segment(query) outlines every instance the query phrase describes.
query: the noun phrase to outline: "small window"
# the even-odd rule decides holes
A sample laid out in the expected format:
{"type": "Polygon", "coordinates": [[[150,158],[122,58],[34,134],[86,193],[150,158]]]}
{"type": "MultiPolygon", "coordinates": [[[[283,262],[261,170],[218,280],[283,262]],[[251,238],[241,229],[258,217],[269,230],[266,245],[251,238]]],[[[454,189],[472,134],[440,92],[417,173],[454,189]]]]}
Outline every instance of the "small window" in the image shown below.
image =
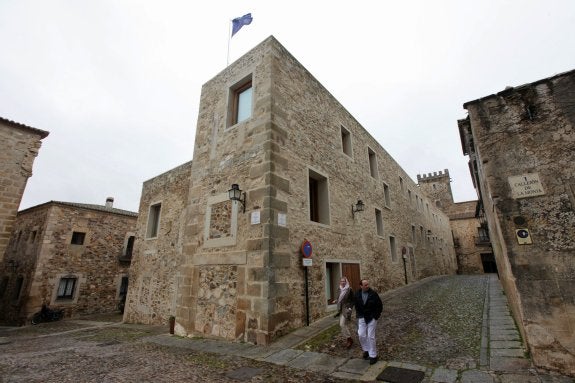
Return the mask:
{"type": "Polygon", "coordinates": [[[372,177],[377,179],[378,177],[377,162],[376,153],[369,148],[368,149],[368,156],[370,171],[370,173],[372,177]]]}
{"type": "Polygon", "coordinates": [[[376,226],[377,234],[377,235],[382,236],[383,236],[383,223],[381,210],[377,209],[375,209],[376,226]]]}
{"type": "Polygon", "coordinates": [[[230,94],[230,103],[231,107],[230,112],[229,126],[237,124],[251,117],[252,113],[252,101],[253,91],[251,77],[241,82],[237,86],[232,88],[230,94]]]}
{"type": "Polygon", "coordinates": [[[119,298],[126,297],[128,289],[129,279],[127,276],[123,276],[121,280],[121,283],[119,291],[119,298]]]}
{"type": "Polygon", "coordinates": [[[384,190],[384,194],[385,206],[388,208],[392,207],[391,206],[391,202],[389,186],[388,185],[384,183],[383,186],[384,190]]]}
{"type": "Polygon", "coordinates": [[[352,155],[351,136],[349,131],[342,126],[341,127],[341,133],[342,149],[343,153],[351,157],[352,155]]]}
{"type": "Polygon", "coordinates": [[[74,231],[72,235],[71,244],[74,245],[83,245],[85,240],[85,237],[86,233],[82,232],[78,232],[74,231]]]}
{"type": "Polygon", "coordinates": [[[37,232],[35,229],[33,232],[32,230],[30,234],[29,241],[30,243],[34,243],[36,239],[37,233],[37,232]]]}
{"type": "Polygon", "coordinates": [[[77,279],[76,277],[66,277],[60,279],[57,295],[57,299],[73,299],[76,285],[77,279]]]}
{"type": "Polygon", "coordinates": [[[411,231],[412,243],[416,244],[416,229],[415,225],[411,225],[411,231]]]}
{"type": "Polygon", "coordinates": [[[161,207],[161,203],[150,206],[147,229],[146,238],[156,238],[158,234],[160,219],[161,207]]]}
{"type": "Polygon", "coordinates": [[[124,257],[128,258],[132,258],[133,248],[134,246],[135,236],[129,236],[127,242],[126,241],[126,246],[124,250],[124,257]]]}
{"type": "Polygon", "coordinates": [[[13,301],[17,301],[20,299],[22,292],[24,282],[24,278],[22,276],[18,276],[16,280],[16,285],[14,290],[13,291],[12,299],[13,301]]]}
{"type": "Polygon", "coordinates": [[[404,192],[404,184],[403,179],[400,175],[399,177],[399,181],[401,194],[402,193],[404,192]]]}
{"type": "Polygon", "coordinates": [[[391,254],[391,258],[393,262],[397,262],[398,257],[397,256],[397,251],[395,237],[391,236],[389,238],[390,250],[391,254]]]}
{"type": "Polygon", "coordinates": [[[318,223],[329,224],[330,220],[329,215],[329,208],[328,185],[327,178],[309,169],[309,196],[310,220],[318,223]]]}

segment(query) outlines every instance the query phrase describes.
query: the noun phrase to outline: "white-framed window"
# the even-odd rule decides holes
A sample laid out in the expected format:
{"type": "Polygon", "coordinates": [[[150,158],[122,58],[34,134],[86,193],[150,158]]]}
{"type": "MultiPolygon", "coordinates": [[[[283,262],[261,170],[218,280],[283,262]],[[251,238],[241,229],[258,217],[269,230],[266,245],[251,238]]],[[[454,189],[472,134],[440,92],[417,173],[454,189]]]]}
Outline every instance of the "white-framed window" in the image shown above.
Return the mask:
{"type": "Polygon", "coordinates": [[[161,210],[161,203],[157,203],[152,205],[151,205],[149,209],[147,229],[146,234],[146,238],[157,238],[158,234],[160,222],[161,210]]]}
{"type": "Polygon", "coordinates": [[[228,119],[228,126],[232,126],[249,119],[252,115],[253,91],[252,82],[252,74],[246,77],[230,88],[229,108],[228,119]]]}

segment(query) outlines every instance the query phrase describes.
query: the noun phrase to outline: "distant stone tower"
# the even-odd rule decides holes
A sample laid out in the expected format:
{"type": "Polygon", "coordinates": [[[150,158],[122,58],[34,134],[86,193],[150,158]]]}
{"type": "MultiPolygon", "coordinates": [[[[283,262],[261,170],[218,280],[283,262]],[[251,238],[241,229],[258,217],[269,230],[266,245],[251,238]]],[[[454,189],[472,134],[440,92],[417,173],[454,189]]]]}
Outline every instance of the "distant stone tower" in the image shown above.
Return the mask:
{"type": "Polygon", "coordinates": [[[452,192],[450,185],[451,180],[449,176],[449,172],[447,168],[443,171],[435,172],[421,175],[417,174],[417,181],[421,191],[424,193],[435,203],[436,207],[444,211],[454,204],[452,192]]]}

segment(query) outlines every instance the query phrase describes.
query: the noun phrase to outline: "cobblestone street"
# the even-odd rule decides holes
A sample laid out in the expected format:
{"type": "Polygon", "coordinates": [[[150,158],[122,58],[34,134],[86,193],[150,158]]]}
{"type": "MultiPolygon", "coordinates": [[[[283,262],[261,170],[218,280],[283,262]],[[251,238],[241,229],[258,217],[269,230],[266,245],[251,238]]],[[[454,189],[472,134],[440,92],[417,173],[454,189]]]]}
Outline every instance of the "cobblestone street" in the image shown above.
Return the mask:
{"type": "Polygon", "coordinates": [[[362,359],[355,332],[355,344],[349,351],[343,347],[344,341],[339,334],[338,319],[329,316],[289,334],[266,347],[252,344],[195,338],[183,338],[167,334],[168,327],[122,324],[120,315],[55,322],[18,328],[0,328],[0,382],[163,382],[186,381],[219,382],[334,382],[375,381],[387,367],[419,373],[422,378],[416,382],[430,383],[573,383],[573,378],[534,368],[525,349],[507,306],[507,302],[496,275],[477,276],[450,276],[429,278],[383,294],[384,312],[378,324],[377,338],[380,361],[373,365],[362,359]]]}

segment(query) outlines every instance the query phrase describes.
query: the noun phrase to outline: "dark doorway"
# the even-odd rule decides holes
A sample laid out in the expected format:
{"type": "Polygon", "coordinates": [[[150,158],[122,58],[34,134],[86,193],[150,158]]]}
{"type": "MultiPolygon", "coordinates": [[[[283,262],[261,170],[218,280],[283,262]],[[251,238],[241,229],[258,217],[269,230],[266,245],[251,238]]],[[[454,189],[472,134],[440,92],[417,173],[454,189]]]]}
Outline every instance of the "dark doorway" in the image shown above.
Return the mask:
{"type": "Polygon", "coordinates": [[[494,255],[491,253],[482,253],[481,255],[481,259],[484,273],[498,273],[497,268],[496,261],[495,263],[494,255]]]}

